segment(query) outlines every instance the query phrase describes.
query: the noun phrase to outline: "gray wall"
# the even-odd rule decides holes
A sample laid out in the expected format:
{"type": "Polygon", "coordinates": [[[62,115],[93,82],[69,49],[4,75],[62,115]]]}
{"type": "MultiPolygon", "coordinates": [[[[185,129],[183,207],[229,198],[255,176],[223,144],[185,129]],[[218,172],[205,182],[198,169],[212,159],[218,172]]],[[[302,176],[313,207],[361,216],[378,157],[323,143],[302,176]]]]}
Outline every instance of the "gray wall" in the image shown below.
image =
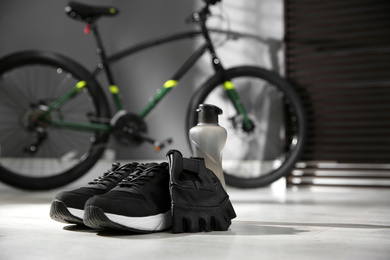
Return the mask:
{"type": "MultiPolygon", "coordinates": [[[[84,35],[83,31],[84,25],[69,18],[64,12],[64,8],[68,2],[67,0],[15,0],[11,1],[0,1],[0,56],[13,52],[29,49],[35,49],[52,51],[64,54],[78,61],[92,71],[97,61],[95,53],[95,47],[92,35],[84,35]]],[[[116,51],[138,42],[154,37],[191,28],[184,23],[184,18],[194,10],[193,5],[195,1],[169,0],[160,1],[78,0],[89,4],[112,5],[120,9],[120,15],[113,18],[102,18],[99,23],[101,34],[104,38],[108,53],[116,51]]],[[[143,52],[117,63],[114,67],[114,75],[118,79],[126,109],[135,112],[139,112],[155,92],[175,71],[183,60],[189,55],[192,48],[192,41],[184,41],[175,44],[154,48],[147,52],[143,52]]],[[[184,128],[185,110],[192,92],[191,75],[183,80],[181,85],[170,94],[152,115],[148,117],[150,135],[160,140],[170,137],[174,137],[174,148],[181,150],[185,153],[189,152],[186,141],[184,128]]],[[[149,144],[145,144],[135,149],[130,147],[122,146],[112,139],[109,146],[117,151],[117,159],[126,159],[165,158],[165,151],[157,155],[149,144]]],[[[102,83],[107,86],[103,77],[102,83]]]]}
{"type": "MultiPolygon", "coordinates": [[[[68,0],[0,0],[0,56],[13,52],[29,49],[47,50],[64,54],[78,61],[92,71],[97,61],[94,42],[92,35],[84,35],[83,31],[84,25],[67,17],[63,12],[68,0]]],[[[105,44],[109,53],[122,49],[132,44],[154,37],[175,32],[188,30],[192,28],[184,23],[184,18],[201,5],[202,0],[170,0],[158,1],[146,0],[142,1],[130,0],[77,0],[84,3],[102,5],[112,5],[120,9],[120,15],[113,18],[102,18],[99,23],[101,33],[105,38],[105,44]]],[[[193,47],[193,41],[182,41],[174,44],[158,47],[125,59],[114,66],[114,74],[122,91],[122,95],[126,109],[136,113],[140,111],[155,92],[176,70],[179,65],[188,57],[193,47]]],[[[194,85],[193,80],[197,75],[206,76],[211,72],[208,59],[203,59],[199,67],[191,70],[189,74],[173,92],[159,105],[157,110],[147,118],[150,136],[160,140],[170,137],[174,137],[174,144],[170,147],[182,151],[184,155],[189,155],[184,123],[186,109],[191,95],[200,82],[194,85]]],[[[258,34],[266,38],[281,39],[283,34],[282,0],[223,0],[224,8],[231,18],[231,29],[258,34]]],[[[256,64],[268,66],[267,46],[261,45],[254,47],[253,42],[229,44],[221,50],[225,65],[256,64]],[[235,53],[241,53],[238,58],[235,53]]],[[[136,148],[122,146],[112,138],[109,145],[116,153],[118,159],[165,159],[166,150],[156,154],[148,143],[136,148]]],[[[107,86],[105,79],[101,78],[102,86],[107,86]]]]}

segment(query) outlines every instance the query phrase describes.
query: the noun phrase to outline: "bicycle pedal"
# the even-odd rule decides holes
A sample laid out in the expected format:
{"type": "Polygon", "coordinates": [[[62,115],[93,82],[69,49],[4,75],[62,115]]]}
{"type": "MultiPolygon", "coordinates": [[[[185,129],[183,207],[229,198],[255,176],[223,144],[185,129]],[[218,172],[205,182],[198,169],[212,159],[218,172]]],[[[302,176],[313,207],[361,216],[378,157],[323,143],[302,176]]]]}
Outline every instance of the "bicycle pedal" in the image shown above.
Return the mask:
{"type": "Polygon", "coordinates": [[[169,145],[173,142],[172,138],[167,138],[167,139],[161,142],[155,142],[154,144],[154,148],[156,152],[158,152],[165,147],[169,145]]]}

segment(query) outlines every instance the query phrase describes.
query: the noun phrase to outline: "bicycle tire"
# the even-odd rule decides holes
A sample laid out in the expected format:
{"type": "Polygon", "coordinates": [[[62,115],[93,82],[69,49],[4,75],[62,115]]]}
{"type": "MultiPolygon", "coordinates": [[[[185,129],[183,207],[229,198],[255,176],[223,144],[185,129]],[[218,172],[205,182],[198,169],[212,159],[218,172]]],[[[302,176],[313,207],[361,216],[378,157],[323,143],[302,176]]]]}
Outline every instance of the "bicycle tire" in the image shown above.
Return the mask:
{"type": "Polygon", "coordinates": [[[230,186],[241,188],[254,188],[267,186],[282,177],[288,174],[302,154],[306,138],[306,117],[303,104],[295,89],[285,80],[275,73],[258,67],[243,66],[225,70],[226,75],[233,83],[242,103],[255,127],[252,132],[244,131],[242,126],[243,119],[238,116],[236,110],[231,103],[224,90],[222,73],[217,73],[206,81],[194,94],[188,107],[186,124],[188,133],[190,128],[197,124],[198,116],[196,110],[201,103],[213,104],[219,107],[224,111],[219,120],[220,125],[226,128],[228,133],[227,141],[222,153],[222,163],[226,184],[230,186]]]}
{"type": "MultiPolygon", "coordinates": [[[[109,133],[101,131],[90,132],[72,130],[53,126],[49,123],[36,126],[29,125],[29,120],[35,116],[39,116],[43,107],[48,105],[75,86],[79,81],[87,79],[90,74],[86,69],[76,62],[62,55],[48,52],[36,51],[26,51],[8,55],[0,60],[0,180],[12,186],[29,190],[46,190],[56,188],[72,182],[89,171],[102,155],[108,141],[109,133]],[[40,144],[37,137],[45,135],[40,144]]],[[[75,97],[58,109],[49,114],[50,119],[63,118],[80,122],[90,122],[91,114],[97,118],[109,118],[110,114],[107,100],[98,83],[94,80],[88,80],[86,88],[75,97]]]]}

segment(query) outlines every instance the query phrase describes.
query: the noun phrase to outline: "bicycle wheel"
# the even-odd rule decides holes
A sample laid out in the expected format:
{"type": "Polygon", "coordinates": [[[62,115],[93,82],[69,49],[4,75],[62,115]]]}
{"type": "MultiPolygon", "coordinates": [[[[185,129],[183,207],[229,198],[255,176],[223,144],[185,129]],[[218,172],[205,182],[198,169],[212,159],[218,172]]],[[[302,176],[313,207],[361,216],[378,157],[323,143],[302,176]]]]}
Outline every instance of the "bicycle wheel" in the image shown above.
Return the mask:
{"type": "Polygon", "coordinates": [[[74,87],[81,80],[88,79],[89,73],[83,67],[71,60],[61,55],[44,52],[30,51],[10,55],[0,60],[0,180],[16,187],[32,190],[42,190],[54,188],[70,183],[87,172],[101,156],[105,148],[108,138],[108,133],[101,131],[90,132],[86,131],[79,131],[53,126],[50,121],[56,119],[61,119],[74,122],[83,123],[91,122],[91,118],[109,117],[109,110],[107,101],[100,87],[96,81],[89,81],[85,89],[67,103],[49,114],[46,122],[41,121],[37,123],[33,121],[44,111],[47,106],[74,87]]]}
{"type": "Polygon", "coordinates": [[[252,188],[265,186],[270,184],[288,173],[296,163],[304,147],[306,131],[306,119],[303,106],[297,93],[289,83],[274,73],[257,67],[236,67],[226,71],[226,76],[231,79],[250,120],[254,125],[254,129],[246,131],[243,127],[243,118],[237,112],[223,88],[223,79],[221,74],[214,75],[194,94],[187,112],[187,133],[192,126],[197,125],[197,114],[196,110],[199,104],[212,104],[222,108],[223,114],[219,120],[220,125],[226,128],[228,134],[227,141],[222,153],[222,165],[227,185],[243,188],[252,188]]]}

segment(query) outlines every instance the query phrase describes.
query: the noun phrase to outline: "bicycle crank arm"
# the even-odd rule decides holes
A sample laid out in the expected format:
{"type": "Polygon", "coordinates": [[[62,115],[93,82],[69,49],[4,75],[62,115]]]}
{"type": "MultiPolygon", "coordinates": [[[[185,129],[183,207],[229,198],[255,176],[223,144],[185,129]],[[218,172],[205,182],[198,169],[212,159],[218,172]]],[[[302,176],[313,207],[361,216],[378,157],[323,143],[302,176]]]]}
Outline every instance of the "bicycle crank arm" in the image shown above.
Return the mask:
{"type": "Polygon", "coordinates": [[[167,138],[167,139],[161,142],[158,142],[158,141],[153,144],[154,146],[155,151],[158,152],[165,147],[171,144],[173,140],[171,139],[173,138],[167,138]]]}
{"type": "Polygon", "coordinates": [[[128,129],[128,133],[140,140],[145,141],[153,145],[156,152],[158,152],[165,147],[169,145],[173,142],[172,138],[168,138],[162,141],[158,141],[147,136],[139,132],[136,132],[131,129],[128,129]]]}

